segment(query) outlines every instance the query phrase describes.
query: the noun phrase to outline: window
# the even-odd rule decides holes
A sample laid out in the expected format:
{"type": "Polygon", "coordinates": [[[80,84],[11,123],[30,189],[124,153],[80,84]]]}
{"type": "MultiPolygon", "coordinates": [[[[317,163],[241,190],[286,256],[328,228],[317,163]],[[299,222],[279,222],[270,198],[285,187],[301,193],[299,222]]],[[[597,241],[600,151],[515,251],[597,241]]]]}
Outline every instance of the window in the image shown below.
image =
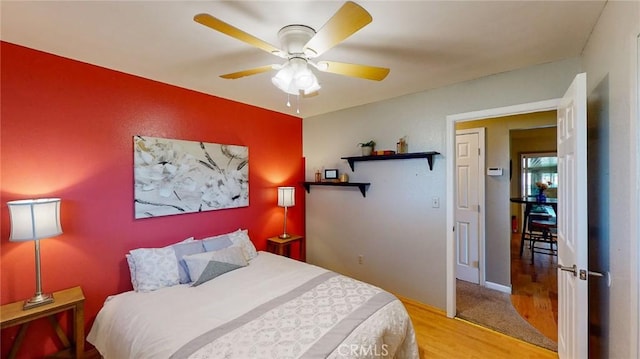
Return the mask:
{"type": "Polygon", "coordinates": [[[557,164],[557,155],[554,151],[553,153],[530,153],[521,155],[522,172],[522,192],[523,196],[534,196],[539,192],[536,183],[541,182],[547,184],[548,188],[545,192],[547,197],[557,197],[557,185],[558,181],[557,164]]]}

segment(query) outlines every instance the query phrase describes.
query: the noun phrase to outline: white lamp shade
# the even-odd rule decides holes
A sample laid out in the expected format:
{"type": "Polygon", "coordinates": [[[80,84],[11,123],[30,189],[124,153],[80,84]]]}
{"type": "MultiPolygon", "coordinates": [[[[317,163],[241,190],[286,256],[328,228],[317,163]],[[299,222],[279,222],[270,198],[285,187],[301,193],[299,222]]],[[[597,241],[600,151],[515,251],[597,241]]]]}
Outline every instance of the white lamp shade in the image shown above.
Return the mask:
{"type": "Polygon", "coordinates": [[[60,219],[60,206],[61,200],[58,198],[49,198],[45,199],[35,199],[12,201],[7,203],[9,210],[11,226],[10,241],[26,241],[53,237],[62,234],[60,219]]]}
{"type": "Polygon", "coordinates": [[[294,206],[295,204],[295,188],[293,187],[278,187],[278,206],[283,207],[287,207],[294,206]]]}

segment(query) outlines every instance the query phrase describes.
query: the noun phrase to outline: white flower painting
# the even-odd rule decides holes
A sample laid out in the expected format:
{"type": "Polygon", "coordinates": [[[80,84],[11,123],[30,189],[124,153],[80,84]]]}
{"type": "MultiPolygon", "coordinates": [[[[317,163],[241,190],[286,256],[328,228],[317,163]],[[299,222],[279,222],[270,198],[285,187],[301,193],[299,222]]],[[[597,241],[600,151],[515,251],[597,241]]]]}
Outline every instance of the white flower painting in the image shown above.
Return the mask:
{"type": "Polygon", "coordinates": [[[134,148],[135,210],[135,219],[249,206],[248,156],[248,146],[229,145],[141,136],[134,136],[133,141],[134,148]]]}

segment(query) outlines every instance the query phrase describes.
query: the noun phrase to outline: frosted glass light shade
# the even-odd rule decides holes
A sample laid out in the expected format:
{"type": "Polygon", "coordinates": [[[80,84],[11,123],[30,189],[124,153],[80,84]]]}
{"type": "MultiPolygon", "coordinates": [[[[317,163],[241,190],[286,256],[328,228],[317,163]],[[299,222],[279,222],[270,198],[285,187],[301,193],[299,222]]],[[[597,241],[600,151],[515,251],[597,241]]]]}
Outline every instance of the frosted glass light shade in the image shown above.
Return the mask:
{"type": "Polygon", "coordinates": [[[53,237],[62,234],[62,230],[60,222],[60,206],[61,200],[58,198],[48,198],[44,199],[38,199],[20,200],[7,202],[9,210],[11,226],[10,241],[23,241],[36,240],[53,237]]]}
{"type": "Polygon", "coordinates": [[[290,207],[295,205],[295,188],[293,187],[278,187],[278,206],[283,207],[290,207]]]}
{"type": "Polygon", "coordinates": [[[301,91],[306,95],[310,94],[317,91],[321,88],[315,75],[307,66],[307,61],[301,58],[292,58],[280,69],[272,79],[272,83],[278,88],[284,92],[293,95],[299,95],[301,91]]]}

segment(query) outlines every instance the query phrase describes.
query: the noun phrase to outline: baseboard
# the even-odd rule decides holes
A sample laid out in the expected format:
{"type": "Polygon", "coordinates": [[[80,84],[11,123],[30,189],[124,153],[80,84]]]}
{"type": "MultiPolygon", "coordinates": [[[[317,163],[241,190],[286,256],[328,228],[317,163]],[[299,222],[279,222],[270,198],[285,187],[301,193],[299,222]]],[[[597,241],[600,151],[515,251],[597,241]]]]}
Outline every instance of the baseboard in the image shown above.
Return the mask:
{"type": "Polygon", "coordinates": [[[506,293],[511,294],[512,290],[511,286],[505,286],[500,284],[492,283],[494,282],[485,281],[485,287],[489,289],[495,290],[506,293]]]}
{"type": "Polygon", "coordinates": [[[407,304],[415,306],[441,315],[446,316],[446,312],[442,309],[421,302],[410,298],[404,297],[400,295],[393,293],[403,304],[407,305],[407,304]]]}

